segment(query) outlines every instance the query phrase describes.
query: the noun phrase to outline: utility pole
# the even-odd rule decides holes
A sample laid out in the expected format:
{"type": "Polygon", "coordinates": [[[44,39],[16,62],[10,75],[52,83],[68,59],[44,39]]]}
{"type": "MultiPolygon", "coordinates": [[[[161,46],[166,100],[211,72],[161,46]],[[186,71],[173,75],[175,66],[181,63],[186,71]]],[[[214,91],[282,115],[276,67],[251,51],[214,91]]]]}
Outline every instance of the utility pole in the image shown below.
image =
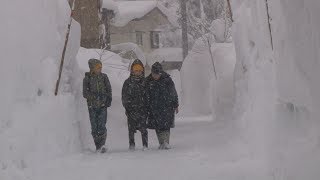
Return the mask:
{"type": "Polygon", "coordinates": [[[182,46],[183,56],[183,60],[187,57],[188,53],[188,48],[189,50],[188,43],[188,32],[187,15],[187,0],[180,0],[181,12],[181,18],[182,34],[182,46]]]}
{"type": "Polygon", "coordinates": [[[271,26],[271,22],[270,21],[272,20],[269,13],[269,7],[268,0],[266,0],[266,7],[268,22],[270,37],[272,51],[274,49],[273,42],[272,30],[271,26]]]}
{"type": "Polygon", "coordinates": [[[229,12],[231,17],[231,21],[234,22],[232,9],[231,6],[230,0],[227,0],[229,12]]]}
{"type": "Polygon", "coordinates": [[[74,7],[75,3],[75,0],[74,0],[72,4],[70,16],[70,18],[67,30],[66,35],[64,46],[61,59],[60,62],[60,66],[59,70],[58,79],[56,83],[55,91],[54,93],[56,97],[58,94],[60,82],[63,68],[65,57],[65,55],[68,43],[71,27],[72,22],[73,18],[72,16],[73,16],[74,7]]]}

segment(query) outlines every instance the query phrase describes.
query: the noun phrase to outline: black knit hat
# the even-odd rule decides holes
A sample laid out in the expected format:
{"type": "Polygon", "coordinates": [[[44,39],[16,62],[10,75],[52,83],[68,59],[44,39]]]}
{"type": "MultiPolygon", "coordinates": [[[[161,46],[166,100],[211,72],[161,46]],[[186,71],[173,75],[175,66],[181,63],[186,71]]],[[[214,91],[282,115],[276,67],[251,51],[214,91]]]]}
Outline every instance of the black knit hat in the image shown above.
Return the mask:
{"type": "Polygon", "coordinates": [[[157,62],[153,64],[152,67],[151,72],[155,74],[161,74],[163,71],[162,65],[158,62],[157,62]]]}
{"type": "Polygon", "coordinates": [[[95,66],[95,65],[100,64],[102,64],[100,60],[96,59],[90,59],[88,62],[88,64],[91,71],[95,66]]]}

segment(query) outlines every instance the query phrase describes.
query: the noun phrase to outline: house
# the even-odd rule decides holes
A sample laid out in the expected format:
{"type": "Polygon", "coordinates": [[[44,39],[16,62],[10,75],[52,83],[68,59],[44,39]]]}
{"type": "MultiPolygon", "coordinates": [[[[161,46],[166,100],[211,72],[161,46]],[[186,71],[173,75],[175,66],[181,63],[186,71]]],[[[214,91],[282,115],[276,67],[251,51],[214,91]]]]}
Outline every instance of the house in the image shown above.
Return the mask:
{"type": "Polygon", "coordinates": [[[182,66],[183,58],[182,52],[182,48],[160,48],[155,50],[146,56],[147,62],[146,69],[150,69],[152,65],[156,62],[160,62],[162,65],[164,70],[168,71],[177,69],[180,70],[182,66]]]}
{"type": "Polygon", "coordinates": [[[141,49],[146,57],[146,70],[150,72],[151,62],[159,61],[163,66],[165,70],[181,69],[182,63],[182,52],[181,48],[162,48],[160,42],[161,36],[169,31],[175,31],[179,26],[177,22],[177,17],[169,12],[169,10],[156,1],[122,1],[104,0],[102,14],[102,18],[106,28],[106,41],[110,43],[112,48],[110,46],[111,51],[117,49],[113,52],[119,52],[123,51],[121,54],[122,57],[127,59],[131,57],[141,57],[140,53],[135,53],[141,49]],[[169,56],[166,56],[165,53],[169,53],[169,56]]]}
{"type": "Polygon", "coordinates": [[[136,44],[142,49],[145,54],[151,53],[152,51],[161,47],[160,42],[160,37],[162,33],[164,33],[165,29],[171,28],[173,29],[177,27],[176,23],[172,19],[168,12],[168,10],[156,1],[120,1],[116,2],[117,10],[110,8],[110,0],[104,0],[103,10],[104,22],[106,26],[107,36],[108,36],[108,32],[110,37],[105,38],[110,38],[110,44],[112,45],[131,42],[136,44]],[[115,17],[110,21],[110,17],[115,17]],[[113,13],[109,11],[113,9],[113,13]]]}

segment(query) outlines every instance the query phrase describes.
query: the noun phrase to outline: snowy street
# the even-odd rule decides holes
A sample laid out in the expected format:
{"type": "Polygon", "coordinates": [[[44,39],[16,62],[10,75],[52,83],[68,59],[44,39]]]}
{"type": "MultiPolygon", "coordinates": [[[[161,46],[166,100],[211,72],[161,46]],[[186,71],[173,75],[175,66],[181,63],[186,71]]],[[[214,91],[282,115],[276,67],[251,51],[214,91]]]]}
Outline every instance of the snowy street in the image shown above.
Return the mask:
{"type": "MultiPolygon", "coordinates": [[[[107,145],[109,149],[106,154],[99,154],[94,152],[94,146],[90,130],[89,118],[86,108],[81,110],[80,131],[80,138],[83,151],[70,155],[66,155],[60,158],[54,160],[50,160],[38,167],[36,166],[24,171],[32,180],[40,180],[44,179],[49,180],[65,179],[72,180],[82,180],[93,179],[97,180],[150,179],[194,180],[199,178],[204,180],[221,179],[230,180],[228,179],[241,180],[246,177],[252,177],[256,171],[251,171],[256,167],[257,159],[249,160],[250,152],[244,146],[239,134],[240,133],[231,117],[232,107],[231,102],[220,102],[219,106],[216,111],[225,119],[214,119],[211,115],[207,116],[182,117],[181,113],[176,116],[176,127],[170,131],[172,132],[170,143],[173,148],[170,150],[158,150],[159,145],[154,130],[149,130],[149,145],[150,149],[146,151],[142,151],[141,133],[137,132],[135,136],[136,144],[136,151],[132,152],[128,150],[129,145],[127,123],[127,118],[121,103],[121,89],[124,79],[128,77],[128,72],[113,68],[108,66],[108,63],[127,65],[125,61],[121,61],[119,56],[108,53],[104,53],[102,57],[102,62],[104,67],[103,71],[109,75],[113,90],[113,100],[112,105],[108,110],[108,117],[107,128],[108,130],[107,145]],[[246,166],[242,166],[245,162],[246,166]]],[[[222,89],[231,85],[232,81],[228,77],[232,75],[232,71],[229,70],[234,59],[234,52],[226,55],[233,47],[231,43],[218,45],[214,52],[219,59],[218,64],[219,70],[218,72],[221,77],[227,77],[225,81],[219,80],[221,92],[221,100],[230,98],[232,93],[222,89]]],[[[87,50],[80,47],[77,58],[80,69],[84,72],[88,71],[87,59],[91,57],[97,56],[96,50],[87,50]]],[[[178,72],[172,76],[179,90],[180,73],[178,72]]],[[[79,97],[82,107],[84,102],[82,97],[79,97]]],[[[186,111],[183,106],[180,111],[186,111]]],[[[205,106],[199,106],[198,109],[205,106]]]]}
{"type": "Polygon", "coordinates": [[[55,180],[59,179],[78,180],[85,180],[90,179],[101,180],[146,179],[167,179],[182,180],[191,179],[212,180],[247,179],[244,177],[252,177],[255,171],[253,162],[251,167],[240,165],[245,161],[248,166],[247,153],[240,149],[235,141],[235,137],[231,134],[231,127],[224,123],[200,122],[194,123],[178,123],[177,128],[173,131],[172,140],[173,149],[166,151],[161,151],[157,149],[157,141],[154,132],[150,132],[150,150],[146,151],[141,151],[140,134],[136,135],[136,141],[139,142],[135,152],[129,152],[127,142],[126,129],[121,129],[111,134],[111,145],[108,154],[98,154],[88,151],[68,157],[63,157],[59,159],[45,163],[43,166],[31,169],[25,169],[31,180],[55,180]]]}
{"type": "Polygon", "coordinates": [[[28,0],[1,0],[0,5],[0,170],[0,180],[320,180],[320,175],[320,50],[320,0],[28,0]]]}

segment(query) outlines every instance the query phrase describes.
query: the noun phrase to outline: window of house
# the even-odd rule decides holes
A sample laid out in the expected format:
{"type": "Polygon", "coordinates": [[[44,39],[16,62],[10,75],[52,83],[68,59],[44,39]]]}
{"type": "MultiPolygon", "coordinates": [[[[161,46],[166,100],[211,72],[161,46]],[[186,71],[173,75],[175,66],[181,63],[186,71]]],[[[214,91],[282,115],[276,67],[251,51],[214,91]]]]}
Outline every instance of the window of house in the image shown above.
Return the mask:
{"type": "Polygon", "coordinates": [[[159,48],[160,46],[160,32],[159,32],[154,31],[150,33],[151,39],[151,48],[159,48]]]}
{"type": "Polygon", "coordinates": [[[143,32],[141,32],[137,31],[136,34],[136,41],[137,45],[142,46],[143,46],[143,32]]]}

